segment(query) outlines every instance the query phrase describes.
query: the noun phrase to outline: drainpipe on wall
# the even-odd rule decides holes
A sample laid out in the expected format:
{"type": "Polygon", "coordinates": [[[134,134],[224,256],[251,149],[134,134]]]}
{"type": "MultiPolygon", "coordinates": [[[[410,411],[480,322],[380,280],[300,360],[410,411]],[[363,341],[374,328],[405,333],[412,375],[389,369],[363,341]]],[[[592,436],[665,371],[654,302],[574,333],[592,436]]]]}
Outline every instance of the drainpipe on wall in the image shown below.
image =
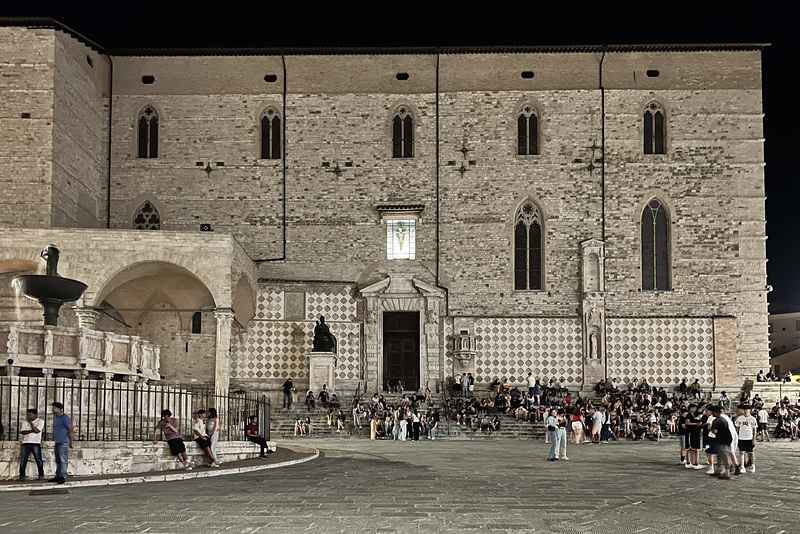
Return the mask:
{"type": "Polygon", "coordinates": [[[277,258],[255,259],[251,260],[255,263],[260,263],[286,260],[286,242],[287,230],[286,226],[287,214],[287,198],[286,200],[287,170],[286,158],[287,152],[286,146],[287,112],[287,72],[285,58],[285,50],[281,49],[281,57],[283,73],[282,105],[283,109],[282,132],[282,208],[282,256],[277,258]]]}
{"type": "Polygon", "coordinates": [[[436,277],[436,287],[442,289],[445,293],[445,316],[449,316],[449,289],[440,283],[440,116],[439,95],[440,91],[439,80],[440,56],[440,49],[436,48],[436,55],[435,92],[435,108],[436,118],[435,122],[436,126],[435,145],[436,185],[436,277]]]}
{"type": "Polygon", "coordinates": [[[601,230],[601,240],[605,243],[605,179],[606,161],[605,146],[606,142],[605,135],[605,92],[603,76],[603,63],[606,53],[607,45],[604,45],[599,66],[599,83],[601,94],[601,154],[602,158],[601,175],[601,190],[602,208],[601,221],[602,225],[601,230]]]}
{"type": "Polygon", "coordinates": [[[106,55],[110,63],[109,76],[109,88],[108,125],[107,156],[107,197],[106,201],[107,217],[106,228],[111,229],[110,220],[111,194],[112,150],[112,122],[113,100],[113,60],[110,55],[106,55]]]}

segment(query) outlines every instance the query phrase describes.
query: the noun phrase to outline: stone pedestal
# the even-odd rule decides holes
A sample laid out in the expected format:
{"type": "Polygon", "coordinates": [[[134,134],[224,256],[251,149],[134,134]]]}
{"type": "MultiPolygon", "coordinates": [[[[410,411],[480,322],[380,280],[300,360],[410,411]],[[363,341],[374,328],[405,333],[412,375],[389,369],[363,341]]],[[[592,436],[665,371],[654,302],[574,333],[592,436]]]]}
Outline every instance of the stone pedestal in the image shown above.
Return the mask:
{"type": "Polygon", "coordinates": [[[309,383],[308,388],[316,393],[321,390],[323,385],[327,385],[327,390],[335,392],[334,376],[335,354],[331,352],[308,352],[307,356],[309,360],[309,383]]]}

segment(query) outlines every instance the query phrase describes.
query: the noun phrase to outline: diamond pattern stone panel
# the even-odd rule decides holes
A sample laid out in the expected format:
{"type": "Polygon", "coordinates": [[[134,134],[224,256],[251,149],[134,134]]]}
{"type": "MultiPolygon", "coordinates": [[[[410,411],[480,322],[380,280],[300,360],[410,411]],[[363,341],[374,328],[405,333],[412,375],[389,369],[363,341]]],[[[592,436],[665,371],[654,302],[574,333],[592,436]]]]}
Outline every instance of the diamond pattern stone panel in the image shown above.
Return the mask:
{"type": "Polygon", "coordinates": [[[477,382],[489,382],[495,377],[501,378],[506,377],[511,383],[523,383],[529,371],[541,379],[558,378],[568,385],[582,383],[581,328],[579,319],[530,319],[483,318],[475,320],[475,331],[478,353],[475,364],[475,376],[477,382]]]}
{"type": "Polygon", "coordinates": [[[701,384],[710,385],[714,382],[713,328],[712,319],[700,318],[608,318],[606,329],[608,375],[628,384],[635,377],[640,380],[645,377],[650,384],[678,384],[682,378],[692,379],[699,378],[701,384]]]}
{"type": "Polygon", "coordinates": [[[246,336],[237,336],[234,340],[234,348],[231,359],[231,377],[255,379],[264,378],[284,378],[303,379],[308,378],[309,366],[306,354],[312,346],[315,321],[320,315],[324,315],[338,341],[338,357],[336,375],[338,379],[358,379],[360,375],[360,324],[356,322],[356,301],[349,286],[342,290],[330,293],[308,293],[306,298],[308,321],[283,321],[283,292],[270,289],[258,291],[256,317],[248,324],[246,336]]]}

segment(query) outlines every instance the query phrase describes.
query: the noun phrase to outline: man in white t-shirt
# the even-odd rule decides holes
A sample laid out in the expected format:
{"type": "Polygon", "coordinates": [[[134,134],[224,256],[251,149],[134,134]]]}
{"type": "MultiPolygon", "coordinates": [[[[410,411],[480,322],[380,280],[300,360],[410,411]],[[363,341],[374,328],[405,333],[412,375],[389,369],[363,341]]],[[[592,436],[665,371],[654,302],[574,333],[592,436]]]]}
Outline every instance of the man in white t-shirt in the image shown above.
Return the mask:
{"type": "Polygon", "coordinates": [[[750,405],[739,405],[737,409],[738,415],[734,423],[737,430],[739,439],[738,443],[738,447],[742,454],[740,463],[741,475],[746,471],[746,456],[749,455],[752,468],[751,472],[755,473],[755,457],[754,450],[756,439],[757,420],[750,414],[750,405]]]}
{"type": "Polygon", "coordinates": [[[761,408],[758,412],[758,431],[757,435],[761,436],[763,441],[770,441],[768,430],[768,413],[762,404],[761,408]]]}
{"type": "Polygon", "coordinates": [[[536,378],[529,372],[527,379],[528,389],[530,397],[533,398],[534,396],[534,389],[536,382],[536,378]]]}
{"type": "Polygon", "coordinates": [[[603,422],[603,414],[600,410],[594,409],[591,416],[592,420],[591,435],[591,443],[599,444],[600,442],[601,433],[603,422]]]}
{"type": "Polygon", "coordinates": [[[44,423],[42,419],[38,418],[38,413],[36,409],[28,409],[26,413],[26,421],[22,425],[20,432],[23,436],[21,441],[20,480],[25,480],[27,463],[30,455],[32,452],[38,469],[38,480],[44,479],[44,473],[41,449],[41,440],[44,423]]]}

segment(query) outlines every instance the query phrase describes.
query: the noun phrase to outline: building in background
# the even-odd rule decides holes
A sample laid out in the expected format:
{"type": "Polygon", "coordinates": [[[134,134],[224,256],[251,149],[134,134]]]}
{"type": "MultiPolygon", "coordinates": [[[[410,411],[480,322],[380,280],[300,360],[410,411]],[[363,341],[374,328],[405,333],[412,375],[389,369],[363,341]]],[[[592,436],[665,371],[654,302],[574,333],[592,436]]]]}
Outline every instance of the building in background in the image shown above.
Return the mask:
{"type": "Polygon", "coordinates": [[[54,21],[12,19],[0,26],[0,161],[0,352],[8,346],[7,374],[60,375],[87,358],[139,363],[128,351],[142,343],[160,349],[159,371],[166,381],[212,383],[222,390],[277,391],[288,376],[301,388],[323,376],[338,391],[382,388],[400,379],[407,389],[434,387],[455,373],[472,372],[480,389],[497,376],[521,384],[529,372],[576,389],[610,376],[627,382],[635,378],[666,387],[697,377],[705,387],[732,387],[768,366],[761,70],[761,44],[438,48],[434,49],[106,50],[54,21]],[[50,242],[61,246],[62,273],[90,285],[74,310],[63,309],[60,329],[104,343],[58,342],[47,351],[47,332],[23,331],[41,322],[37,306],[17,299],[9,284],[14,275],[39,270],[38,251],[50,242]],[[310,355],[313,327],[322,315],[338,341],[334,357],[327,360],[310,355]],[[113,346],[112,336],[124,336],[126,349],[113,346]]]}

